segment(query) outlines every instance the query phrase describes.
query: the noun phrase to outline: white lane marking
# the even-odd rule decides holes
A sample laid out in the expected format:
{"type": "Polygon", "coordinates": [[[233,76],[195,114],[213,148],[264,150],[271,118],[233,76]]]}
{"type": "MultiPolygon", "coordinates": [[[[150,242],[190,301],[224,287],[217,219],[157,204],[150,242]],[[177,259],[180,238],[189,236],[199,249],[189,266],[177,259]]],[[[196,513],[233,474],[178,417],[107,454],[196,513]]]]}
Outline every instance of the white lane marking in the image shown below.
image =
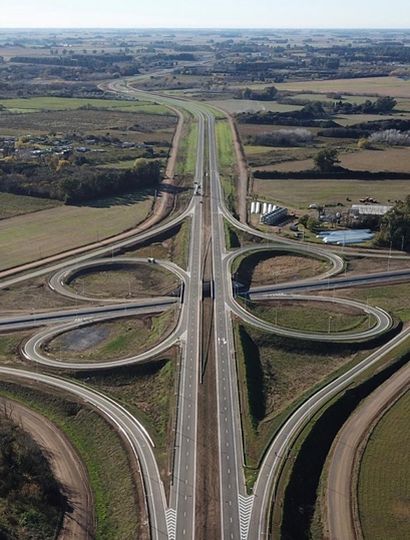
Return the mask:
{"type": "Polygon", "coordinates": [[[247,540],[249,532],[249,528],[254,499],[253,495],[249,496],[245,496],[238,494],[239,515],[240,523],[240,536],[241,540],[247,540]]]}

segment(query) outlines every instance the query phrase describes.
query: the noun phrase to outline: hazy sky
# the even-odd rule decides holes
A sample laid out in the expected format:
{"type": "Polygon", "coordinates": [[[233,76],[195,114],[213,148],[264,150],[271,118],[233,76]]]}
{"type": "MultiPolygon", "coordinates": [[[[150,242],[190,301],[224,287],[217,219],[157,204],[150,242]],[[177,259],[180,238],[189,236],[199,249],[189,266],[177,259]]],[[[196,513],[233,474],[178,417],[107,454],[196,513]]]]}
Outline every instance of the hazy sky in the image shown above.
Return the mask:
{"type": "Polygon", "coordinates": [[[0,17],[0,27],[130,27],[134,28],[145,27],[288,27],[357,27],[361,28],[370,27],[388,28],[399,27],[410,27],[410,8],[409,0],[344,0],[340,1],[324,0],[13,0],[4,0],[0,17]]]}

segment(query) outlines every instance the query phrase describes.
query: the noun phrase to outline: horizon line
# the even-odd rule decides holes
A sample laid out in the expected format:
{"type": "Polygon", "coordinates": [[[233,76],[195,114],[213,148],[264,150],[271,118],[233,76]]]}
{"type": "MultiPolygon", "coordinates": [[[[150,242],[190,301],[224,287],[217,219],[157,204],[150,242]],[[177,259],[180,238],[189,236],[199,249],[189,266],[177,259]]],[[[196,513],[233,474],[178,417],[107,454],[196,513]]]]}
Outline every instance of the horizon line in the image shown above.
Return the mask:
{"type": "Polygon", "coordinates": [[[270,30],[274,31],[281,30],[390,30],[399,30],[410,31],[410,26],[405,26],[401,27],[397,26],[392,27],[372,26],[367,27],[363,26],[336,26],[300,27],[282,26],[284,27],[256,26],[249,27],[241,26],[235,27],[213,26],[206,27],[196,26],[183,26],[179,27],[171,26],[139,26],[99,26],[95,27],[89,26],[74,26],[70,27],[60,26],[25,26],[21,27],[13,26],[0,26],[0,31],[3,30],[145,30],[172,30],[176,31],[185,30],[224,30],[228,31],[239,30],[261,30],[265,31],[270,30]]]}

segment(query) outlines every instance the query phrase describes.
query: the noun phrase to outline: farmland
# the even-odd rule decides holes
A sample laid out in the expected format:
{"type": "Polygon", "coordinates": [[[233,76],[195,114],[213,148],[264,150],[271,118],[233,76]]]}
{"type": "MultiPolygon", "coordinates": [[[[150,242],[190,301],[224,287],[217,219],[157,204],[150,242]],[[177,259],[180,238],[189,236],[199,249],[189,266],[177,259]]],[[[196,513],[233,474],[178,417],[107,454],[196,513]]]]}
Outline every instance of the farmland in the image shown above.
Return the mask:
{"type": "Polygon", "coordinates": [[[128,101],[124,100],[106,99],[65,98],[50,97],[42,97],[7,99],[0,99],[0,110],[2,105],[5,109],[2,114],[4,115],[6,111],[14,113],[24,113],[44,111],[53,111],[74,110],[82,108],[93,108],[107,110],[137,113],[154,114],[163,114],[168,115],[172,114],[166,107],[148,102],[134,100],[128,101]]]}
{"type": "Polygon", "coordinates": [[[386,412],[373,431],[364,451],[360,465],[358,493],[358,505],[360,520],[364,538],[380,539],[389,537],[399,540],[404,540],[409,537],[410,531],[408,489],[408,480],[410,473],[410,464],[407,453],[403,449],[408,448],[410,441],[410,433],[408,429],[408,420],[410,412],[410,393],[408,392],[386,412]]]}
{"type": "Polygon", "coordinates": [[[93,205],[81,206],[62,206],[0,221],[0,268],[4,269],[64,251],[79,246],[94,242],[132,228],[145,219],[151,210],[153,201],[153,197],[150,191],[96,201],[93,205]]]}
{"type": "Polygon", "coordinates": [[[389,199],[393,201],[402,197],[409,189],[410,184],[408,180],[383,180],[379,181],[363,180],[343,180],[339,179],[323,180],[298,179],[290,180],[264,180],[254,179],[254,192],[261,198],[277,202],[290,207],[304,210],[310,203],[315,202],[319,204],[328,204],[340,202],[346,204],[346,197],[351,198],[353,202],[358,202],[361,197],[374,196],[379,202],[387,204],[389,199]]]}
{"type": "Polygon", "coordinates": [[[63,203],[53,200],[27,196],[4,193],[0,193],[0,220],[20,215],[44,210],[59,206],[63,203]]]}
{"type": "Polygon", "coordinates": [[[405,98],[410,98],[410,82],[397,77],[374,77],[368,78],[347,79],[338,79],[326,81],[318,80],[314,81],[298,82],[280,83],[276,85],[279,90],[283,90],[301,93],[312,92],[316,93],[320,92],[325,94],[331,92],[343,94],[363,95],[367,96],[372,95],[380,95],[395,96],[405,98]]]}
{"type": "MultiPolygon", "coordinates": [[[[403,172],[405,173],[409,171],[409,150],[405,148],[390,148],[386,149],[363,150],[353,149],[349,152],[339,154],[340,166],[353,170],[376,172],[380,171],[391,172],[403,172]]],[[[314,168],[314,163],[313,159],[300,159],[285,161],[262,167],[257,167],[261,170],[268,170],[290,172],[309,170],[314,168]]],[[[272,148],[266,147],[259,147],[247,146],[246,150],[247,156],[257,156],[270,153],[275,160],[275,153],[272,148]]],[[[293,157],[291,152],[289,152],[289,157],[293,157]]]]}

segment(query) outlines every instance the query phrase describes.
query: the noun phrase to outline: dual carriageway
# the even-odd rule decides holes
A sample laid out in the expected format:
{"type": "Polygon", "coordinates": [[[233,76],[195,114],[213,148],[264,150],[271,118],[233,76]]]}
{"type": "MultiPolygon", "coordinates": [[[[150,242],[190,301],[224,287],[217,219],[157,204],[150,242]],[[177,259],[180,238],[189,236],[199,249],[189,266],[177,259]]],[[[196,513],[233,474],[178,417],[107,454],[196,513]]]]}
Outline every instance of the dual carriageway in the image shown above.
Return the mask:
{"type": "Polygon", "coordinates": [[[132,264],[138,260],[113,256],[132,246],[155,237],[177,225],[189,216],[191,223],[188,267],[186,271],[166,261],[156,261],[167,270],[175,273],[181,281],[181,295],[135,301],[115,299],[98,306],[56,311],[39,315],[0,318],[0,329],[46,326],[28,340],[22,349],[26,360],[53,370],[96,370],[147,362],[176,343],[181,348],[175,443],[170,494],[168,500],[155,458],[153,442],[143,425],[122,405],[99,392],[56,375],[0,366],[0,372],[4,378],[23,383],[31,381],[66,392],[93,406],[117,429],[140,464],[152,539],[192,539],[196,537],[197,472],[198,400],[201,359],[201,326],[203,291],[203,263],[205,247],[203,240],[204,206],[209,205],[212,263],[212,291],[214,310],[214,346],[217,398],[215,419],[217,423],[219,454],[209,458],[219,460],[220,537],[224,539],[257,540],[267,534],[272,498],[283,462],[283,458],[294,439],[314,412],[389,351],[407,338],[407,331],[395,336],[383,347],[320,390],[299,406],[285,422],[273,439],[266,453],[252,495],[247,494],[244,472],[244,456],[232,318],[236,316],[259,329],[292,337],[323,341],[365,341],[389,332],[393,323],[391,316],[382,309],[343,299],[301,296],[300,291],[329,287],[329,283],[345,287],[361,283],[409,279],[409,271],[389,272],[372,276],[334,277],[344,269],[343,259],[333,251],[289,241],[256,231],[232,216],[225,204],[219,173],[215,120],[212,110],[202,104],[158,95],[154,97],[133,88],[127,79],[109,84],[107,90],[132,97],[150,98],[174,108],[183,109],[194,115],[198,124],[198,136],[195,183],[199,187],[184,212],[145,231],[133,234],[71,257],[24,272],[9,272],[0,282],[0,290],[34,277],[52,274],[48,284],[56,293],[83,301],[96,300],[71,292],[66,286],[72,278],[87,269],[102,267],[108,264],[132,264]],[[325,258],[331,263],[332,269],[315,279],[247,291],[251,298],[299,298],[338,302],[356,307],[373,316],[376,322],[370,329],[360,332],[318,334],[292,331],[265,322],[252,315],[237,302],[233,285],[231,267],[234,258],[255,250],[254,246],[229,253],[225,241],[224,219],[240,230],[270,240],[260,249],[285,251],[325,258]],[[67,360],[59,361],[44,354],[44,345],[59,334],[98,321],[168,309],[180,303],[180,315],[174,331],[159,345],[147,352],[128,358],[89,364],[67,360]],[[209,192],[209,197],[202,197],[205,187],[209,192]]]}

